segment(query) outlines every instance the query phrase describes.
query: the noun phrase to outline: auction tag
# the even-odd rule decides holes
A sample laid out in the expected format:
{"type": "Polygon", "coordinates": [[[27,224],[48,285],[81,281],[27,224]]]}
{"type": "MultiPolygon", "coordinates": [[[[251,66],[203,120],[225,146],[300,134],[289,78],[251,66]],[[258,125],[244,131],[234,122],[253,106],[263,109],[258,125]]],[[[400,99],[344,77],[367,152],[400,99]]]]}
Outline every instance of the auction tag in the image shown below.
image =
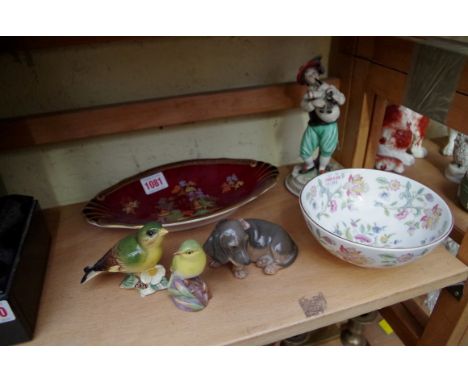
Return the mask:
{"type": "Polygon", "coordinates": [[[16,318],[7,301],[3,300],[1,301],[0,302],[0,324],[12,321],[14,321],[16,318]]]}
{"type": "Polygon", "coordinates": [[[160,172],[144,178],[140,178],[140,182],[144,190],[146,195],[152,194],[161,190],[168,188],[168,184],[163,173],[161,172],[160,172]]]}

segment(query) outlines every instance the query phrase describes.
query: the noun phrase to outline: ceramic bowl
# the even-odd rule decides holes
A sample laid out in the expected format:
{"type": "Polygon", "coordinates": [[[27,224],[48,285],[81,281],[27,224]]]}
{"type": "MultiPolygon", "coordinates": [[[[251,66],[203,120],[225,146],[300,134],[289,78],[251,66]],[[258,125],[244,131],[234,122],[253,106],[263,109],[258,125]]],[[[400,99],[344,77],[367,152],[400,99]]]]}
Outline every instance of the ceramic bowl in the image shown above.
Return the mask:
{"type": "Polygon", "coordinates": [[[409,263],[427,254],[447,237],[453,226],[453,219],[449,208],[440,196],[427,187],[406,177],[392,173],[368,169],[346,169],[325,173],[311,180],[303,189],[300,196],[301,209],[310,231],[325,249],[342,260],[363,267],[375,268],[394,267],[409,263]]]}

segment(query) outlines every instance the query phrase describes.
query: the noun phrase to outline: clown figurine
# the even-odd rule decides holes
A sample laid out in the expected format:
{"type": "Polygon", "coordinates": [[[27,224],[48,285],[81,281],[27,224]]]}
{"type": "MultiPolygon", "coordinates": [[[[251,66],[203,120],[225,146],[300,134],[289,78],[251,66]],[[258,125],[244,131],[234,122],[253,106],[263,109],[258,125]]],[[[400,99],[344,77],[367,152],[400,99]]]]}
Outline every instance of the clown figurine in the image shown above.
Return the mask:
{"type": "Polygon", "coordinates": [[[308,89],[305,94],[301,103],[301,108],[309,114],[309,118],[308,125],[302,137],[300,148],[300,155],[303,161],[302,165],[295,166],[294,170],[286,180],[286,185],[289,190],[296,195],[299,196],[303,186],[311,179],[327,170],[331,157],[337,146],[338,142],[338,130],[337,121],[340,115],[340,110],[339,106],[343,105],[345,101],[345,96],[335,87],[319,80],[320,75],[324,74],[324,69],[321,63],[321,57],[317,56],[300,67],[297,76],[297,82],[302,85],[307,85],[308,89]]]}

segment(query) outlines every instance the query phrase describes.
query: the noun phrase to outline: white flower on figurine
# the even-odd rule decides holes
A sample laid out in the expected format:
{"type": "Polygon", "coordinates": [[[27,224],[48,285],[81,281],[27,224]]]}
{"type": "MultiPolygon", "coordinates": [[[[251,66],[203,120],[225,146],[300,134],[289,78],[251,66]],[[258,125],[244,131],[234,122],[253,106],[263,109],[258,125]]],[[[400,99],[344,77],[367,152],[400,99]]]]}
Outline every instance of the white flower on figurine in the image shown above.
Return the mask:
{"type": "Polygon", "coordinates": [[[149,286],[150,285],[155,285],[161,282],[162,279],[165,275],[165,268],[161,265],[156,265],[155,267],[143,272],[140,274],[140,278],[141,282],[149,286]]]}
{"type": "Polygon", "coordinates": [[[155,267],[145,271],[140,274],[140,281],[146,285],[147,287],[143,289],[139,289],[139,292],[142,297],[152,294],[161,289],[166,289],[161,285],[159,285],[163,279],[166,273],[165,268],[161,265],[156,265],[155,267]]]}

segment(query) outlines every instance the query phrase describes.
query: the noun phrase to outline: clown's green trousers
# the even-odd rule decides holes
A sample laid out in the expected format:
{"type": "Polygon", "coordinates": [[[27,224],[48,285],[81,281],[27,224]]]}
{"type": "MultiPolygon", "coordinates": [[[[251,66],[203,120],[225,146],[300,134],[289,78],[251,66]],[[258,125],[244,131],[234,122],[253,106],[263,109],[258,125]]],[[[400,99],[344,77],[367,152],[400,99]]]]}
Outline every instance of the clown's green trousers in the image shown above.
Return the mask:
{"type": "Polygon", "coordinates": [[[317,159],[320,152],[320,167],[322,168],[322,162],[326,162],[328,165],[329,159],[337,147],[338,141],[338,127],[336,122],[328,124],[320,125],[313,125],[315,126],[308,125],[303,135],[300,148],[300,157],[311,167],[313,160],[317,159]]]}

